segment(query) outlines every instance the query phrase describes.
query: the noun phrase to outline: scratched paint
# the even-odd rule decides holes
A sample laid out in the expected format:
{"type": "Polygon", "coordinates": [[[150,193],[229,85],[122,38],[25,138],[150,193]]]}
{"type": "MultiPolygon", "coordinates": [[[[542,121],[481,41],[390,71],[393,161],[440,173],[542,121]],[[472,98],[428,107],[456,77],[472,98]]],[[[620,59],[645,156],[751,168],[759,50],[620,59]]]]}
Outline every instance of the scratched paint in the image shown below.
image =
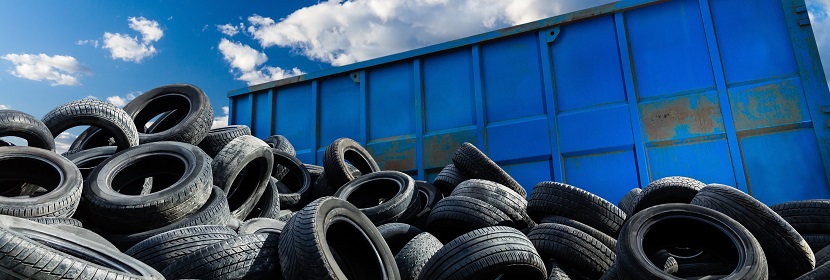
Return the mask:
{"type": "Polygon", "coordinates": [[[714,93],[704,93],[641,104],[642,120],[648,141],[656,141],[675,140],[685,138],[724,133],[723,120],[719,107],[717,98],[714,93]]]}
{"type": "Polygon", "coordinates": [[[382,170],[409,171],[416,169],[415,158],[415,140],[413,136],[412,138],[372,143],[367,144],[367,149],[379,165],[382,170]]]}
{"type": "Polygon", "coordinates": [[[754,85],[729,90],[730,100],[736,129],[740,131],[796,123],[810,120],[809,114],[802,109],[807,107],[804,99],[803,90],[798,78],[759,85],[754,85]]]}
{"type": "Polygon", "coordinates": [[[423,154],[424,158],[425,169],[439,168],[451,163],[451,159],[454,152],[465,142],[476,143],[477,136],[475,130],[464,130],[443,134],[433,135],[424,137],[424,150],[423,154]]]}

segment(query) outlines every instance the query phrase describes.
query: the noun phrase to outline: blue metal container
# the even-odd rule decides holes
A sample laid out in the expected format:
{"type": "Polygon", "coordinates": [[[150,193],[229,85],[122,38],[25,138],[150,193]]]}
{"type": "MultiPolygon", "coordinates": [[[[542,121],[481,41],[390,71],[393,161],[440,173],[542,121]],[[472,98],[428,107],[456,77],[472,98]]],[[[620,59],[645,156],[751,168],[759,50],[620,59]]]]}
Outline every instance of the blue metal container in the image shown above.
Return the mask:
{"type": "Polygon", "coordinates": [[[321,154],[329,143],[340,137],[351,137],[368,148],[383,169],[401,170],[421,179],[432,180],[463,141],[474,143],[528,189],[543,180],[554,180],[578,186],[615,202],[631,188],[645,186],[652,180],[671,175],[689,176],[707,183],[721,183],[734,186],[769,204],[798,199],[830,198],[830,97],[804,0],[699,0],[648,1],[622,1],[428,47],[230,92],[230,123],[248,125],[258,138],[280,133],[291,139],[302,162],[321,164],[321,154]]]}

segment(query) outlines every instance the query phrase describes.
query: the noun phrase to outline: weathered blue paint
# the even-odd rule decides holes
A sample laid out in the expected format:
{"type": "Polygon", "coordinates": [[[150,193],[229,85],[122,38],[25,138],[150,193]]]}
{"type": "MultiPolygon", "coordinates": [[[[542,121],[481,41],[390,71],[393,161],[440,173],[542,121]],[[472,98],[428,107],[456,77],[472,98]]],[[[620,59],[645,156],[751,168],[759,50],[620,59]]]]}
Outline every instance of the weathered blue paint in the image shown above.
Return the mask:
{"type": "Polygon", "coordinates": [[[256,137],[280,134],[290,138],[303,162],[320,164],[324,148],[336,138],[349,137],[366,146],[383,168],[403,171],[420,179],[433,179],[463,142],[471,142],[483,150],[528,190],[541,180],[555,180],[573,184],[615,202],[628,191],[662,177],[676,175],[695,177],[707,183],[725,183],[739,188],[770,204],[791,199],[830,198],[830,107],[830,97],[803,0],[757,0],[751,6],[740,0],[681,0],[665,1],[633,0],[614,3],[420,49],[232,91],[230,123],[251,125],[256,137]]]}

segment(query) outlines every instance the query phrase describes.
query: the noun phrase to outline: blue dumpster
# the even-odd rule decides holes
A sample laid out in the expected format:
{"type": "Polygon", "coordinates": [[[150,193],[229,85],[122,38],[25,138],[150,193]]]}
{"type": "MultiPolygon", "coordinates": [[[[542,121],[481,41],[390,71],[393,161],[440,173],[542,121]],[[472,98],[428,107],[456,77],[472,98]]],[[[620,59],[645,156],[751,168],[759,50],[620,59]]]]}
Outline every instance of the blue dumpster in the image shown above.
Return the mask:
{"type": "Polygon", "coordinates": [[[365,145],[384,169],[404,171],[420,179],[432,180],[463,141],[479,147],[529,190],[539,181],[554,180],[578,186],[615,202],[632,187],[644,187],[652,180],[671,175],[689,176],[707,183],[722,183],[737,187],[768,204],[797,199],[830,198],[830,96],[804,0],[685,0],[663,1],[630,0],[613,3],[385,57],[230,91],[230,123],[249,125],[256,137],[283,134],[293,143],[302,162],[321,164],[322,150],[337,137],[349,137],[365,145]]]}

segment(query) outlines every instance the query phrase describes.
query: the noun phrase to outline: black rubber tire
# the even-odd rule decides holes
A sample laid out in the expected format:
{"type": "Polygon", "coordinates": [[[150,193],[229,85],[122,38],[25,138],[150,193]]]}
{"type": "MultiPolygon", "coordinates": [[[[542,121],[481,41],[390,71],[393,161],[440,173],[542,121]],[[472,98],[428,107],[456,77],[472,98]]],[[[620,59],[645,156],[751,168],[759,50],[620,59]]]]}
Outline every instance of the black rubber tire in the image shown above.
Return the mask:
{"type": "Polygon", "coordinates": [[[618,207],[628,216],[632,215],[633,209],[638,198],[642,191],[642,189],[638,188],[633,188],[628,192],[624,195],[618,203],[618,207]]]}
{"type": "Polygon", "coordinates": [[[152,268],[118,251],[88,239],[54,227],[19,218],[8,216],[0,216],[0,255],[4,256],[0,262],[0,268],[3,272],[3,278],[22,279],[158,279],[164,279],[162,275],[152,268]]]}
{"type": "Polygon", "coordinates": [[[271,148],[261,140],[253,136],[244,135],[234,139],[223,148],[212,161],[213,183],[225,191],[231,211],[231,217],[242,220],[246,218],[260,198],[270,180],[270,174],[274,164],[274,158],[271,153],[271,148]]]}
{"type": "Polygon", "coordinates": [[[37,217],[33,218],[28,218],[29,220],[43,224],[48,225],[55,225],[60,224],[72,226],[77,227],[83,227],[82,222],[78,220],[73,218],[61,217],[37,217]]]}
{"type": "Polygon", "coordinates": [[[262,233],[258,234],[241,235],[205,246],[179,259],[163,270],[162,274],[169,279],[182,279],[186,278],[223,280],[224,279],[280,279],[279,243],[280,235],[275,233],[262,233]]]}
{"type": "Polygon", "coordinates": [[[198,143],[198,146],[212,158],[213,158],[229,143],[236,138],[245,135],[251,135],[251,132],[248,126],[244,125],[231,125],[229,126],[221,127],[210,129],[202,141],[198,143]]]}
{"type": "Polygon", "coordinates": [[[744,226],[720,212],[696,205],[676,203],[658,205],[642,210],[630,218],[623,227],[618,238],[617,259],[620,265],[619,272],[621,279],[667,279],[674,276],[665,274],[661,264],[659,268],[646,257],[660,250],[679,246],[699,249],[705,252],[712,252],[717,256],[729,261],[729,265],[734,271],[723,279],[767,279],[769,275],[765,254],[756,239],[744,226]]]}
{"type": "Polygon", "coordinates": [[[433,185],[437,188],[442,192],[444,196],[449,196],[454,188],[460,183],[469,179],[460,173],[462,172],[452,163],[445,166],[439,173],[433,181],[433,185]]]}
{"type": "Polygon", "coordinates": [[[200,208],[210,197],[213,182],[211,174],[210,158],[198,147],[184,143],[166,141],[140,145],[120,152],[102,162],[92,172],[84,185],[83,197],[89,219],[83,221],[93,226],[105,227],[108,231],[123,233],[133,233],[157,228],[179,220],[200,208]],[[152,189],[148,191],[144,186],[146,177],[153,177],[152,189]]]}
{"type": "Polygon", "coordinates": [[[513,228],[496,226],[478,229],[464,234],[443,246],[426,264],[420,274],[419,279],[427,280],[452,279],[492,279],[501,274],[507,274],[505,279],[546,279],[547,274],[543,260],[525,235],[513,228]]]}
{"type": "Polygon", "coordinates": [[[611,251],[615,253],[617,240],[615,238],[608,235],[585,224],[569,218],[560,216],[547,216],[541,220],[539,224],[549,223],[553,223],[565,225],[572,227],[585,233],[591,236],[611,250],[611,251]]]}
{"type": "MultiPolygon", "coordinates": [[[[54,151],[55,147],[55,142],[54,137],[48,127],[40,120],[26,113],[14,110],[0,110],[0,137],[11,136],[19,137],[26,140],[28,146],[54,151]]],[[[1,144],[0,146],[9,146],[1,144]]]]}
{"type": "Polygon", "coordinates": [[[282,166],[288,170],[284,177],[276,184],[279,195],[281,209],[299,209],[305,206],[312,198],[312,183],[310,174],[303,164],[295,157],[289,154],[279,151],[272,151],[273,158],[275,166],[282,166]]]}
{"type": "Polygon", "coordinates": [[[138,96],[123,107],[133,120],[135,127],[141,128],[138,134],[140,144],[163,141],[176,141],[196,145],[204,139],[212,125],[213,117],[213,110],[207,95],[202,90],[195,86],[187,84],[171,84],[152,89],[138,96]],[[174,114],[164,118],[164,125],[153,125],[153,131],[149,133],[143,129],[153,117],[175,110],[174,114]]]}
{"type": "Polygon", "coordinates": [[[225,226],[231,218],[230,212],[224,192],[217,187],[213,187],[210,197],[204,205],[196,211],[186,216],[181,220],[153,229],[147,231],[125,234],[117,234],[102,232],[102,235],[109,241],[121,250],[125,250],[146,239],[159,234],[175,229],[200,225],[218,225],[225,226]]]}
{"type": "Polygon", "coordinates": [[[456,151],[452,157],[452,161],[457,169],[466,177],[472,179],[483,179],[499,183],[515,191],[521,196],[526,197],[527,193],[525,189],[499,166],[488,157],[480,150],[472,144],[465,142],[456,151]]]}
{"type": "Polygon", "coordinates": [[[273,135],[262,140],[272,148],[282,151],[296,157],[296,152],[293,146],[287,138],[281,135],[273,135]]]}
{"type": "Polygon", "coordinates": [[[417,227],[423,227],[425,228],[428,217],[437,202],[444,198],[444,194],[431,184],[425,181],[415,180],[415,185],[417,189],[418,201],[418,211],[409,221],[409,223],[417,227]]]}
{"type": "Polygon", "coordinates": [[[397,255],[404,246],[414,237],[422,232],[422,230],[412,225],[401,223],[389,223],[378,226],[377,228],[393,255],[397,255]]]}
{"type": "MultiPolygon", "coordinates": [[[[92,99],[81,99],[64,104],[47,113],[42,120],[44,124],[48,127],[54,138],[63,132],[70,128],[83,125],[100,128],[113,138],[118,151],[139,145],[139,136],[135,125],[129,115],[123,110],[112,104],[98,100],[92,99]]],[[[71,150],[67,153],[74,153],[80,150],[71,150]]]]}
{"type": "Polygon", "coordinates": [[[76,153],[69,154],[65,156],[69,160],[78,167],[82,174],[83,178],[88,179],[88,175],[102,162],[117,153],[117,147],[113,146],[106,146],[102,147],[96,147],[83,150],[76,153]]]}
{"type": "MultiPolygon", "coordinates": [[[[548,280],[586,280],[591,279],[579,273],[572,269],[561,264],[555,259],[550,259],[545,263],[548,274],[548,280]]],[[[614,266],[612,265],[603,277],[611,271],[614,266]]],[[[599,279],[603,279],[602,277],[599,279]]]]}
{"type": "Polygon", "coordinates": [[[98,234],[88,229],[72,225],[64,224],[51,224],[51,226],[70,233],[74,235],[103,245],[107,247],[120,252],[118,248],[107,240],[98,234]]]}
{"type": "Polygon", "coordinates": [[[237,233],[241,235],[244,234],[272,233],[276,233],[281,234],[285,226],[285,222],[279,221],[275,219],[267,218],[256,218],[245,221],[241,224],[237,230],[237,233]]]}
{"type": "Polygon", "coordinates": [[[706,186],[706,184],[691,178],[679,176],[670,176],[653,181],[643,189],[633,206],[631,213],[636,213],[643,209],[660,204],[671,203],[689,203],[700,190],[706,186]]]}
{"type": "Polygon", "coordinates": [[[400,249],[395,258],[402,280],[417,280],[421,271],[428,261],[439,250],[443,247],[443,244],[434,236],[427,232],[423,232],[415,236],[400,249]]]}
{"type": "Polygon", "coordinates": [[[409,208],[412,203],[413,199],[417,199],[414,181],[410,176],[404,173],[396,171],[379,171],[358,177],[344,185],[333,195],[347,201],[357,207],[376,225],[381,225],[386,223],[403,221],[405,211],[409,208]]]}
{"type": "Polygon", "coordinates": [[[583,223],[615,238],[627,215],[615,205],[602,198],[591,193],[573,186],[557,182],[544,181],[537,184],[533,190],[528,201],[527,212],[533,220],[538,222],[545,216],[553,215],[567,217],[583,223]],[[582,209],[579,211],[572,211],[575,209],[582,209]]]}
{"type": "Polygon", "coordinates": [[[159,271],[163,270],[172,263],[181,258],[206,246],[237,236],[236,232],[224,226],[212,225],[200,225],[175,229],[156,235],[142,241],[125,251],[125,254],[129,255],[141,261],[159,271]]]}
{"type": "Polygon", "coordinates": [[[823,280],[830,279],[830,263],[824,263],[813,270],[795,279],[797,280],[823,280]]]}
{"type": "Polygon", "coordinates": [[[771,209],[761,202],[747,194],[735,188],[723,185],[713,185],[704,186],[690,203],[721,212],[743,225],[757,240],[763,250],[770,268],[775,270],[778,277],[783,277],[789,279],[795,278],[815,268],[815,257],[809,245],[793,227],[771,209]]]}
{"type": "Polygon", "coordinates": [[[290,218],[294,216],[296,212],[296,211],[285,210],[281,210],[281,214],[279,218],[276,220],[286,223],[290,220],[290,218]],[[287,213],[284,213],[283,215],[283,211],[287,211],[287,213]]]}
{"type": "Polygon", "coordinates": [[[2,173],[0,180],[4,189],[0,191],[0,214],[26,218],[43,217],[71,217],[78,205],[81,198],[83,179],[81,173],[75,165],[67,159],[51,151],[40,148],[24,146],[11,146],[0,148],[0,169],[2,173]],[[19,196],[23,191],[23,187],[28,184],[33,184],[45,188],[47,192],[33,197],[25,196],[19,196]]]}
{"type": "Polygon", "coordinates": [[[282,184],[272,177],[267,185],[259,199],[252,210],[245,219],[245,221],[256,218],[268,218],[275,219],[279,218],[280,204],[279,193],[275,184],[282,184]]]}
{"type": "Polygon", "coordinates": [[[818,250],[814,253],[816,261],[816,267],[817,267],[826,263],[830,260],[830,245],[828,245],[818,250]]]}
{"type": "Polygon", "coordinates": [[[280,239],[280,261],[284,279],[290,279],[399,279],[399,272],[392,253],[378,230],[364,214],[351,204],[335,197],[323,197],[312,202],[295,214],[286,225],[280,239]],[[306,269],[311,266],[315,269],[306,269]]]}
{"type": "Polygon", "coordinates": [[[618,264],[615,262],[606,272],[599,280],[620,280],[618,271],[620,269],[618,268],[618,264]]]}
{"type": "Polygon", "coordinates": [[[818,199],[814,200],[809,200],[791,201],[778,204],[770,208],[777,213],[795,228],[801,235],[814,234],[830,234],[830,199],[818,199]]]}
{"type": "Polygon", "coordinates": [[[302,164],[305,166],[311,177],[311,182],[316,182],[316,181],[319,177],[323,176],[324,169],[322,166],[310,164],[304,164],[306,163],[302,164]]]}
{"type": "Polygon", "coordinates": [[[350,164],[356,168],[364,175],[374,172],[380,171],[379,166],[369,152],[358,143],[351,139],[347,138],[339,138],[331,143],[325,150],[323,156],[323,164],[328,184],[336,189],[357,178],[349,169],[347,165],[350,164]]]}
{"type": "Polygon", "coordinates": [[[498,183],[490,181],[478,179],[470,179],[461,183],[452,191],[451,196],[464,196],[478,199],[486,202],[498,209],[510,217],[517,229],[522,229],[528,227],[532,223],[526,214],[527,202],[524,196],[498,183]]]}
{"type": "Polygon", "coordinates": [[[805,234],[801,235],[813,252],[829,245],[830,245],[830,234],[805,234]]]}
{"type": "Polygon", "coordinates": [[[513,227],[514,223],[508,216],[493,206],[483,201],[478,199],[460,196],[450,196],[438,202],[433,210],[428,217],[426,229],[438,238],[443,242],[447,242],[466,233],[474,230],[492,226],[504,226],[513,227]]]}
{"type": "Polygon", "coordinates": [[[612,250],[588,234],[572,227],[562,224],[545,223],[535,226],[527,235],[533,245],[542,257],[546,259],[552,258],[569,267],[592,279],[600,278],[610,267],[614,262],[616,256],[612,250]]]}

